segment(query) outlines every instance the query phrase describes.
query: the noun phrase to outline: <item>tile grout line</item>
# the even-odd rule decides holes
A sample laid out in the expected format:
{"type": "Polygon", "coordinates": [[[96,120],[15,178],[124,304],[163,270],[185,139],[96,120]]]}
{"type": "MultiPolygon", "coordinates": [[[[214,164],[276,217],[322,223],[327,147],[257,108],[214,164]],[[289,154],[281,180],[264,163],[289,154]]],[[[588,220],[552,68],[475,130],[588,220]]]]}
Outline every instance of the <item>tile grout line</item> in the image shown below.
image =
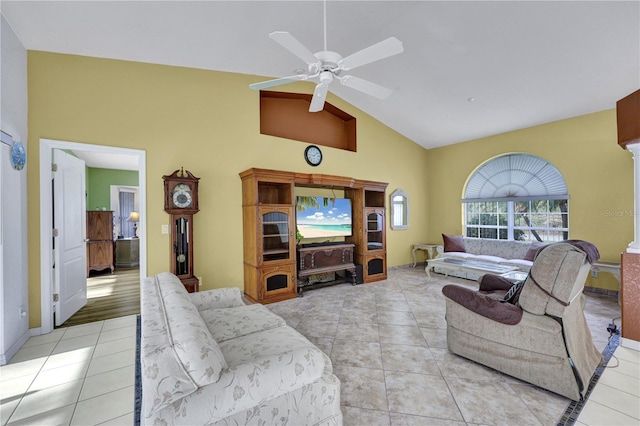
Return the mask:
{"type": "MultiPolygon", "coordinates": [[[[11,413],[7,418],[7,421],[3,424],[9,425],[18,408],[22,403],[25,397],[29,392],[30,389],[43,371],[44,366],[46,365],[56,347],[62,339],[62,338],[66,333],[66,329],[65,332],[61,334],[60,338],[58,338],[50,352],[46,357],[46,359],[38,369],[26,390],[22,394],[19,401],[14,408],[11,413]]],[[[54,342],[48,342],[40,344],[42,345],[47,344],[54,342]]],[[[39,345],[34,345],[30,347],[39,346],[39,345]]]]}

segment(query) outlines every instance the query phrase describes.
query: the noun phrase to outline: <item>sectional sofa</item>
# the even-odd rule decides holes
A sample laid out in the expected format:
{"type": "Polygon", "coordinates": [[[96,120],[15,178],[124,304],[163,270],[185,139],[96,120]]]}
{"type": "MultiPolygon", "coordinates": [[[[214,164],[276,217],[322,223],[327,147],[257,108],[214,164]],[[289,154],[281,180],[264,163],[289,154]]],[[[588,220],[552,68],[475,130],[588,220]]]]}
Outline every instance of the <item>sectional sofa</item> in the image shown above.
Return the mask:
{"type": "MultiPolygon", "coordinates": [[[[438,258],[446,257],[451,258],[476,261],[516,267],[518,271],[529,272],[536,254],[540,248],[546,245],[542,243],[475,238],[459,236],[452,236],[443,234],[443,244],[436,247],[438,258]]],[[[447,271],[449,275],[467,279],[476,280],[484,274],[482,272],[462,271],[453,272],[447,271]]],[[[433,272],[442,273],[446,272],[436,265],[433,272]]]]}
{"type": "Polygon", "coordinates": [[[142,389],[141,424],[226,425],[265,424],[316,425],[342,425],[342,417],[340,409],[340,380],[333,374],[331,360],[307,339],[262,305],[244,305],[238,288],[225,288],[189,294],[175,274],[162,273],[143,280],[141,284],[141,346],[140,353],[142,389]]]}

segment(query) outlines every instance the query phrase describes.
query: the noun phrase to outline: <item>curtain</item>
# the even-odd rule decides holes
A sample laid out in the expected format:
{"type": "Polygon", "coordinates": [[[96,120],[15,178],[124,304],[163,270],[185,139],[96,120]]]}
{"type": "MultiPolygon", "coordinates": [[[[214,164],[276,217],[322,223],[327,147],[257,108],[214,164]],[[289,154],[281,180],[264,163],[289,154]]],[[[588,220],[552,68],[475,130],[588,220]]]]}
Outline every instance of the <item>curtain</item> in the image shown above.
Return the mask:
{"type": "Polygon", "coordinates": [[[127,220],[131,212],[134,211],[134,192],[129,192],[119,191],[119,207],[118,218],[120,226],[120,232],[123,238],[132,238],[134,235],[134,222],[128,222],[127,220]]]}

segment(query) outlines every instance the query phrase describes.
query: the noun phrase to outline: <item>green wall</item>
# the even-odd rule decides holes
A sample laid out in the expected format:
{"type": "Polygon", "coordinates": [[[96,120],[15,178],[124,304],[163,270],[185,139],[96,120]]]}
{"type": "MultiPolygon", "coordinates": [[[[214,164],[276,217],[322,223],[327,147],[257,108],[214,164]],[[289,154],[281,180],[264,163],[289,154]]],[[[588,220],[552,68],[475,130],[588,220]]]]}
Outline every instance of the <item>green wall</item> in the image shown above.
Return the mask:
{"type": "Polygon", "coordinates": [[[119,170],[95,168],[87,167],[86,179],[87,181],[86,189],[87,193],[87,210],[102,209],[104,206],[108,211],[110,207],[110,185],[133,186],[138,186],[138,171],[133,171],[119,170]]]}

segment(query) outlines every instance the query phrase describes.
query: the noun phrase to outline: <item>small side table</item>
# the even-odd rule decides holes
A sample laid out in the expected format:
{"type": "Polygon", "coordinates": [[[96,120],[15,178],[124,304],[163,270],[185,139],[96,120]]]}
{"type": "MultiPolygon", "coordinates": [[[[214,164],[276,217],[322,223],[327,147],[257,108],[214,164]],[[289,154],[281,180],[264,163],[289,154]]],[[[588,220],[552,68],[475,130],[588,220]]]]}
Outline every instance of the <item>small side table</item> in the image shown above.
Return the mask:
{"type": "Polygon", "coordinates": [[[116,267],[127,267],[127,268],[139,266],[139,238],[128,238],[126,239],[116,239],[116,267]]]}
{"type": "Polygon", "coordinates": [[[412,267],[415,267],[417,262],[416,259],[416,252],[417,250],[421,250],[425,252],[427,256],[427,259],[431,259],[435,258],[435,251],[438,244],[414,244],[412,250],[412,254],[413,262],[412,267]]]}
{"type": "Polygon", "coordinates": [[[615,277],[618,282],[618,303],[621,304],[620,290],[621,282],[620,267],[620,263],[616,262],[596,261],[591,265],[591,271],[596,272],[607,272],[611,274],[615,277]]]}

